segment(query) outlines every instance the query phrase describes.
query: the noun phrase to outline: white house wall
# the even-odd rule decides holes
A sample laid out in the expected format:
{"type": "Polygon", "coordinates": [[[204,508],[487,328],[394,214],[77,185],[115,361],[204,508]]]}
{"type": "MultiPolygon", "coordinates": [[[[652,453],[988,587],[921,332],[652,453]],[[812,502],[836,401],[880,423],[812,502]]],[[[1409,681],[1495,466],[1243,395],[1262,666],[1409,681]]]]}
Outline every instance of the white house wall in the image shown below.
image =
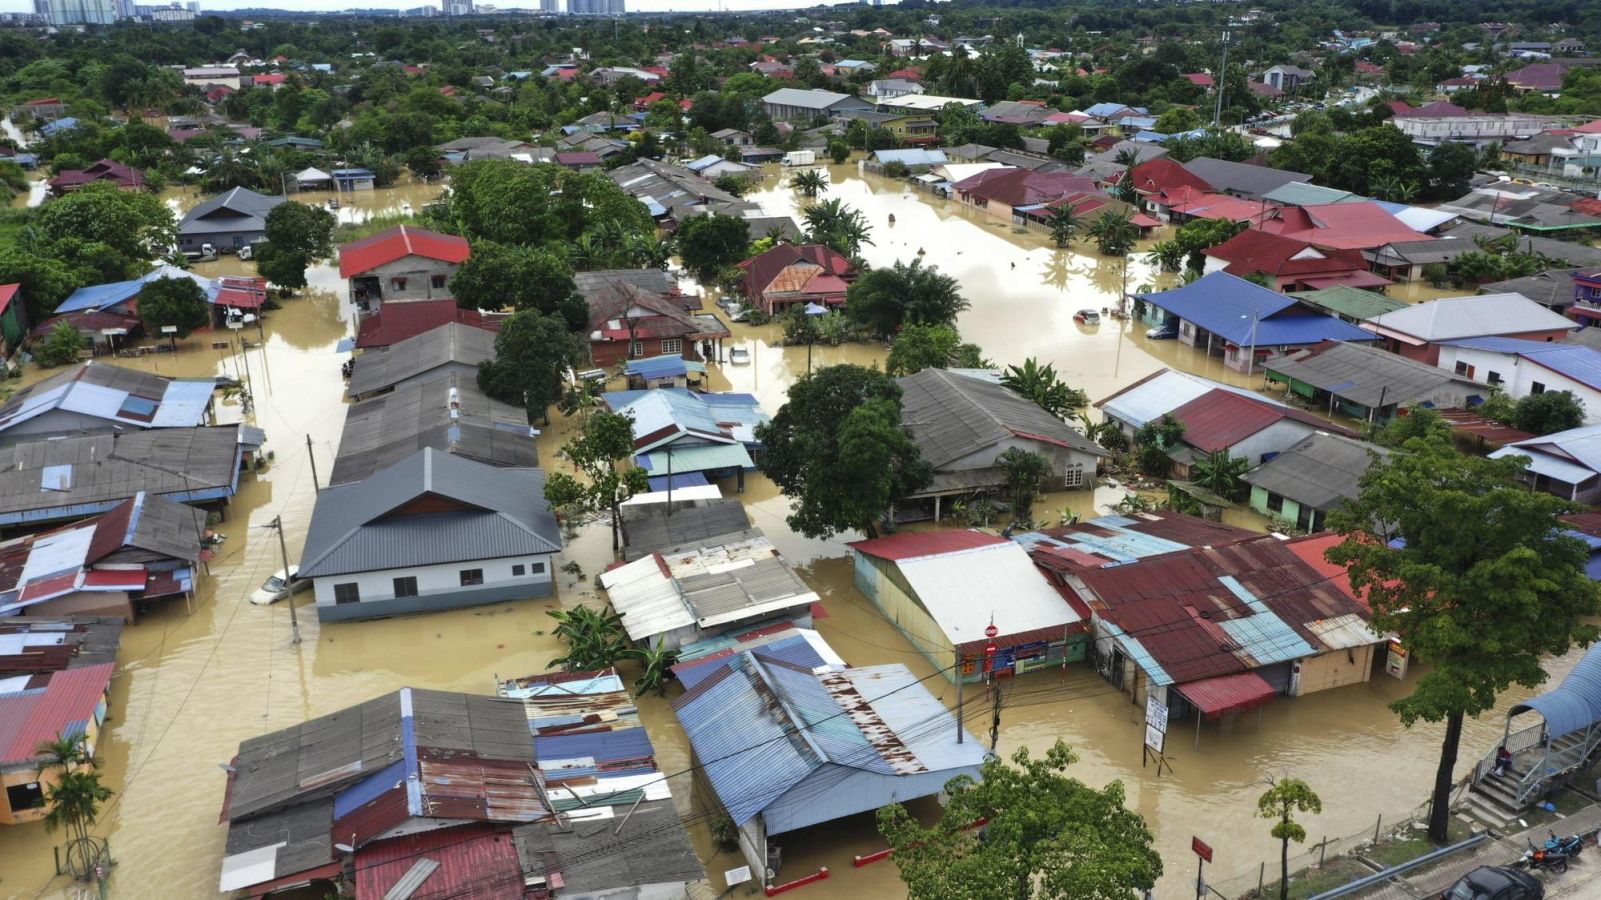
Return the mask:
{"type": "Polygon", "coordinates": [[[1438,367],[1448,372],[1455,372],[1458,361],[1474,368],[1472,375],[1464,374],[1460,376],[1488,386],[1490,373],[1497,373],[1501,379],[1499,387],[1515,400],[1530,395],[1536,382],[1543,385],[1545,391],[1570,391],[1585,404],[1585,424],[1601,423],[1601,392],[1529,360],[1503,352],[1442,344],[1439,348],[1438,367]]]}
{"type": "Polygon", "coordinates": [[[1286,418],[1272,424],[1228,448],[1231,455],[1247,459],[1254,465],[1261,462],[1264,455],[1271,453],[1281,453],[1298,443],[1316,430],[1312,425],[1295,420],[1286,418]]]}
{"type": "Polygon", "coordinates": [[[328,621],[396,615],[519,599],[547,596],[552,592],[553,555],[538,555],[412,567],[313,578],[313,587],[319,620],[328,621]],[[334,586],[349,583],[358,585],[360,601],[356,603],[336,604],[334,586]],[[416,577],[417,596],[398,598],[394,596],[394,578],[416,577]],[[483,584],[462,587],[460,572],[471,569],[482,569],[483,584]],[[526,574],[517,577],[512,574],[513,565],[524,565],[526,574]]]}

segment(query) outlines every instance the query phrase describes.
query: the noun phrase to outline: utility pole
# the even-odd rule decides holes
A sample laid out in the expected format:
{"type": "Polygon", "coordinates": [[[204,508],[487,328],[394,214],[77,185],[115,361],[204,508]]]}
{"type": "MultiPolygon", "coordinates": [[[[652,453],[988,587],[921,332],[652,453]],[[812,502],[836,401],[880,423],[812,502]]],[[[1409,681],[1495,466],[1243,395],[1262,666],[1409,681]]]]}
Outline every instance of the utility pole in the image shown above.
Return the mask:
{"type": "Polygon", "coordinates": [[[298,626],[297,616],[294,604],[293,586],[281,519],[281,515],[275,517],[271,522],[259,527],[268,528],[276,531],[281,553],[285,579],[284,583],[293,632],[292,644],[297,645],[301,643],[301,638],[298,626]]]}
{"type": "Polygon", "coordinates": [[[955,658],[955,667],[953,671],[954,681],[957,688],[956,705],[957,732],[956,739],[958,744],[964,743],[963,704],[964,687],[962,679],[962,655],[960,646],[955,646],[954,650],[955,658]]]}
{"type": "Polygon", "coordinates": [[[306,443],[311,470],[313,478],[314,493],[320,494],[320,485],[316,467],[315,458],[313,450],[313,443],[309,433],[306,436],[306,443]]]}
{"type": "Polygon", "coordinates": [[[1226,29],[1221,33],[1222,59],[1218,77],[1214,79],[1216,92],[1213,127],[1219,127],[1227,77],[1227,63],[1230,34],[1226,29]]]}

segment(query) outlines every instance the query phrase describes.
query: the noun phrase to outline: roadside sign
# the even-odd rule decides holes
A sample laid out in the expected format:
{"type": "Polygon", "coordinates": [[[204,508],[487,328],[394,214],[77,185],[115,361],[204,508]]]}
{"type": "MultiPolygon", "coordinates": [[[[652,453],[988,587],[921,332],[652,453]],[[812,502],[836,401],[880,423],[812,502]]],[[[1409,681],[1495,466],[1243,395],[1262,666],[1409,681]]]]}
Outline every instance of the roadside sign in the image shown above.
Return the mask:
{"type": "Polygon", "coordinates": [[[1192,836],[1192,851],[1202,859],[1209,863],[1213,861],[1213,851],[1210,846],[1197,837],[1192,836]]]}
{"type": "Polygon", "coordinates": [[[176,334],[178,330],[178,326],[174,325],[161,326],[161,333],[171,335],[176,334]]]}
{"type": "Polygon", "coordinates": [[[1157,697],[1148,695],[1146,709],[1146,721],[1147,727],[1165,733],[1168,725],[1168,708],[1157,697]]]}
{"type": "Polygon", "coordinates": [[[732,887],[738,884],[748,882],[752,880],[751,868],[747,865],[731,869],[725,872],[725,883],[727,887],[732,887]]]}
{"type": "Polygon", "coordinates": [[[1151,725],[1147,724],[1145,731],[1145,746],[1156,753],[1159,757],[1163,752],[1165,743],[1165,733],[1151,725]]]}
{"type": "Polygon", "coordinates": [[[1385,670],[1388,675],[1398,679],[1404,679],[1407,671],[1409,656],[1408,652],[1398,639],[1391,639],[1388,644],[1388,651],[1385,670]]]}

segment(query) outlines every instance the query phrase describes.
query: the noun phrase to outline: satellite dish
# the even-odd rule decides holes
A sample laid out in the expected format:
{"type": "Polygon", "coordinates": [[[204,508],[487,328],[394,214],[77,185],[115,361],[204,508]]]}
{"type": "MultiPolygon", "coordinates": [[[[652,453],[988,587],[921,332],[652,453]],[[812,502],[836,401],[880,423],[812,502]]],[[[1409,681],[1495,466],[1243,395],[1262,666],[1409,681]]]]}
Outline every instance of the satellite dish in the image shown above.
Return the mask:
{"type": "Polygon", "coordinates": [[[343,843],[337,843],[333,846],[338,850],[345,853],[354,853],[355,849],[352,845],[343,843]]]}

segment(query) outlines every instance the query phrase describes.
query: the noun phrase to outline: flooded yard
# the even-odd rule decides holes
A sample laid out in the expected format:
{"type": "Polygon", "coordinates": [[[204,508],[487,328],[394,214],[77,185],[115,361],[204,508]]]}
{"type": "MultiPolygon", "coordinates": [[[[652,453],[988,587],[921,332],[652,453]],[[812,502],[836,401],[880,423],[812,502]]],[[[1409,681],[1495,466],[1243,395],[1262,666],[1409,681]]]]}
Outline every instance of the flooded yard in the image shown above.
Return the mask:
{"type": "MultiPolygon", "coordinates": [[[[281,563],[276,538],[258,526],[281,514],[291,560],[297,558],[316,496],[313,469],[325,477],[337,448],[345,406],[336,343],[353,331],[353,314],[335,267],[324,264],[310,273],[311,288],[268,315],[262,332],[242,331],[257,402],[250,420],[265,429],[274,461],[260,474],[247,475],[220,529],[228,536],[189,614],[179,602],[157,607],[124,632],[101,753],[106,783],[116,791],[97,826],[116,858],[112,897],[214,897],[226,829],[218,824],[227,764],[241,740],[340,709],[402,686],[490,693],[496,678],[540,672],[559,651],[546,610],[601,602],[591,581],[610,559],[605,527],[589,525],[561,554],[582,573],[559,575],[556,597],[399,619],[319,626],[307,593],[297,598],[303,643],[291,645],[288,606],[252,607],[245,597],[281,563]]],[[[1192,889],[1191,835],[1217,848],[1216,878],[1250,871],[1278,850],[1253,810],[1264,779],[1284,773],[1307,779],[1323,796],[1325,813],[1307,822],[1311,839],[1348,834],[1416,808],[1431,783],[1441,728],[1402,729],[1385,704],[1407,693],[1408,684],[1380,675],[1367,684],[1275,702],[1262,711],[1203,726],[1198,742],[1181,727],[1169,743],[1172,772],[1141,768],[1142,713],[1085,666],[1024,676],[1004,686],[998,753],[1067,740],[1082,758],[1071,774],[1097,786],[1119,778],[1154,830],[1167,872],[1155,895],[1182,898],[1192,889]]],[[[859,177],[847,166],[833,168],[830,194],[863,211],[875,227],[867,258],[877,266],[917,255],[958,278],[973,307],[960,318],[961,332],[1001,365],[1037,356],[1096,399],[1165,365],[1238,384],[1261,384],[1174,342],[1149,342],[1142,327],[1109,320],[1086,330],[1071,321],[1073,309],[1115,306],[1124,262],[1046,246],[1042,240],[886,180],[859,177]]],[[[923,677],[934,669],[854,587],[846,535],[824,542],[794,534],[785,523],[789,503],[760,475],[746,479],[745,507],[822,598],[821,634],[853,665],[901,662],[923,677]]],[[[800,899],[903,897],[893,862],[853,868],[851,857],[882,848],[869,817],[785,837],[783,881],[828,866],[831,878],[801,889],[800,899]]],[[[711,388],[753,392],[772,413],[806,363],[807,347],[779,347],[777,327],[735,326],[735,337],[753,350],[750,366],[711,365],[711,388]]],[[[66,897],[75,891],[65,879],[52,878],[51,847],[60,837],[29,826],[0,829],[0,898],[66,897]]],[[[212,335],[196,335],[174,353],[112,361],[169,375],[242,374],[235,350],[212,349],[212,335]]],[[[723,889],[722,873],[744,860],[713,848],[706,822],[712,805],[700,781],[678,774],[672,790],[709,872],[711,897],[723,889]]],[[[663,772],[684,772],[691,764],[687,742],[663,699],[645,697],[641,708],[663,772]]],[[[340,218],[420,207],[438,187],[420,185],[346,198],[340,218]]],[[[1466,724],[1462,758],[1466,767],[1502,733],[1498,711],[1466,724]]],[[[813,365],[882,362],[882,347],[850,346],[813,350],[813,365]]],[[[1093,514],[1116,493],[1053,495],[1037,508],[1093,514]]],[[[554,453],[573,427],[558,416],[539,439],[542,462],[551,470],[563,465],[554,453]]],[[[796,200],[774,174],[756,197],[774,209],[793,208],[796,200]]],[[[987,734],[987,705],[969,688],[969,731],[987,734]]],[[[243,271],[249,264],[229,257],[197,267],[206,274],[243,271]]],[[[1155,279],[1142,259],[1129,261],[1129,288],[1155,279]]],[[[236,401],[222,406],[223,422],[241,417],[236,401]]],[[[168,195],[180,207],[196,202],[192,191],[168,195]]],[[[949,705],[956,689],[928,681],[949,705]]],[[[1552,662],[1553,678],[1572,664],[1552,662]]]]}

